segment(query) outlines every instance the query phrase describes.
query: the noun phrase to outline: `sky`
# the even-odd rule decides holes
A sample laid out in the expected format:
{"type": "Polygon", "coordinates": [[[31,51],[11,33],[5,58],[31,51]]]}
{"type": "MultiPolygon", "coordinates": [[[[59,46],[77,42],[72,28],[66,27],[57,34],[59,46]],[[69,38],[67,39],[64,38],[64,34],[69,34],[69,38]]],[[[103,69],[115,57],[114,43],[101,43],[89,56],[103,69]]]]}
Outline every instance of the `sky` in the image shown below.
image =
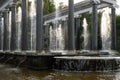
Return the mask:
{"type": "MultiPolygon", "coordinates": [[[[119,8],[116,8],[116,13],[119,14],[120,14],[120,0],[117,0],[117,4],[119,5],[119,8]]],[[[68,5],[68,0],[55,0],[57,3],[62,2],[64,2],[64,4],[68,5]]],[[[83,0],[74,0],[74,3],[80,2],[81,1],[85,1],[83,0]]]]}

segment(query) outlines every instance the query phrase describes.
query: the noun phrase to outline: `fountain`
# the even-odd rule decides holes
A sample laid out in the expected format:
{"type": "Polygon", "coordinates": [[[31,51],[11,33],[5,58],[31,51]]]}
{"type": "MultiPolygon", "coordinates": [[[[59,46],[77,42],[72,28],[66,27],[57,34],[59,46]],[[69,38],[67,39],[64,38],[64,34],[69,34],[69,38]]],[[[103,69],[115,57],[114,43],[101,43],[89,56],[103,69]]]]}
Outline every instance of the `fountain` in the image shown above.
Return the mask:
{"type": "MultiPolygon", "coordinates": [[[[92,16],[93,20],[92,27],[93,25],[92,30],[93,30],[92,33],[93,37],[92,38],[93,42],[92,40],[92,45],[93,51],[88,51],[90,52],[86,54],[88,55],[81,55],[65,56],[61,56],[63,57],[57,56],[53,58],[55,59],[54,68],[55,70],[68,71],[112,71],[119,70],[120,62],[120,57],[114,54],[117,54],[114,52],[110,52],[115,55],[112,55],[108,52],[107,54],[105,51],[101,52],[100,50],[100,53],[97,49],[97,45],[96,42],[99,43],[95,40],[97,40],[98,33],[96,29],[98,29],[97,14],[97,8],[96,4],[101,3],[100,0],[94,0],[93,9],[93,14],[92,16]]],[[[107,7],[104,12],[103,10],[101,22],[101,30],[102,46],[102,50],[110,50],[111,48],[111,21],[110,12],[109,14],[107,7]]],[[[83,30],[84,44],[84,49],[86,50],[88,46],[87,43],[88,45],[89,35],[87,29],[88,24],[87,23],[86,19],[84,17],[83,24],[83,28],[84,32],[83,30]]]]}
{"type": "MultiPolygon", "coordinates": [[[[19,66],[23,64],[25,66],[29,66],[30,68],[34,67],[34,69],[52,69],[66,71],[104,71],[119,70],[120,64],[120,57],[116,57],[116,55],[112,56],[110,54],[104,55],[100,54],[98,50],[98,13],[97,15],[98,9],[99,9],[107,7],[107,6],[113,8],[111,9],[112,15],[110,19],[110,17],[109,13],[105,10],[102,15],[101,26],[102,49],[103,50],[110,50],[111,43],[115,44],[115,36],[114,38],[116,32],[115,25],[115,10],[114,6],[117,2],[113,0],[107,1],[109,0],[86,0],[76,4],[75,5],[73,0],[69,0],[69,8],[67,5],[64,9],[60,10],[58,9],[59,5],[57,1],[58,0],[55,0],[55,3],[56,11],[43,17],[42,9],[43,11],[42,5],[42,1],[44,0],[22,0],[22,10],[21,7],[18,7],[17,18],[17,30],[18,32],[17,37],[18,51],[21,50],[21,53],[25,53],[25,54],[9,54],[5,52],[7,54],[0,54],[1,56],[5,55],[5,57],[1,58],[3,60],[7,62],[7,61],[12,59],[11,56],[15,56],[13,59],[16,61],[12,61],[19,66]],[[87,30],[88,26],[88,22],[86,18],[83,19],[83,25],[80,27],[83,27],[84,46],[84,50],[86,50],[90,49],[94,51],[89,50],[89,54],[88,52],[87,55],[82,54],[77,54],[77,52],[75,49],[75,43],[74,18],[76,15],[80,15],[85,13],[87,12],[91,12],[92,14],[92,19],[91,34],[90,36],[87,30]],[[42,44],[44,44],[43,33],[43,19],[46,24],[52,24],[49,26],[50,40],[50,52],[46,52],[49,53],[55,53],[55,55],[53,54],[42,54],[42,51],[44,48],[42,44]],[[62,20],[66,20],[67,23],[68,21],[68,25],[67,29],[65,33],[67,33],[67,48],[66,52],[64,51],[65,47],[65,40],[64,40],[62,20]],[[91,42],[91,48],[88,48],[88,40],[92,41],[91,42]],[[27,54],[26,53],[30,53],[35,51],[37,54],[31,55],[27,54]],[[111,21],[109,20],[112,19],[112,25],[110,25],[111,21]],[[112,40],[110,36],[110,35],[112,35],[112,40]],[[112,26],[113,29],[109,28],[112,26]],[[21,42],[21,38],[22,36],[22,40],[21,42]],[[20,43],[22,42],[22,45],[20,43]],[[91,37],[90,39],[88,38],[91,37]]],[[[4,35],[6,32],[5,39],[7,44],[3,45],[10,45],[11,31],[11,23],[13,20],[16,25],[16,23],[11,17],[11,13],[13,10],[9,12],[9,17],[6,16],[8,11],[9,3],[8,1],[2,8],[3,10],[5,7],[4,24],[4,25],[7,30],[4,30],[4,35]]],[[[9,47],[9,53],[11,52],[9,47]]],[[[0,10],[1,12],[1,8],[0,6],[0,10]]],[[[13,14],[12,17],[14,17],[13,14]]]]}
{"type": "Polygon", "coordinates": [[[64,38],[62,33],[63,33],[62,29],[62,25],[60,23],[59,26],[57,30],[57,35],[56,33],[57,37],[56,36],[58,45],[57,48],[58,46],[58,50],[64,50],[64,38]]]}
{"type": "Polygon", "coordinates": [[[35,0],[29,0],[30,4],[31,2],[30,9],[30,14],[29,12],[30,17],[30,21],[31,31],[31,35],[30,33],[31,40],[30,45],[31,43],[30,47],[31,46],[30,50],[33,51],[37,50],[36,49],[36,42],[35,44],[36,40],[36,7],[35,0]]]}
{"type": "Polygon", "coordinates": [[[102,45],[102,50],[111,50],[111,21],[110,17],[111,19],[110,15],[110,11],[109,10],[111,9],[108,8],[107,8],[103,9],[103,10],[101,22],[101,31],[102,45]]]}
{"type": "Polygon", "coordinates": [[[49,31],[50,35],[50,50],[55,50],[56,48],[55,41],[56,43],[55,31],[56,30],[51,27],[53,26],[50,26],[50,33],[49,31]]]}
{"type": "Polygon", "coordinates": [[[17,15],[17,28],[18,26],[17,30],[18,34],[17,32],[17,51],[20,52],[21,50],[21,29],[22,31],[21,26],[21,22],[22,18],[21,7],[19,5],[17,15]]]}
{"type": "Polygon", "coordinates": [[[83,35],[82,35],[84,38],[83,44],[83,48],[84,50],[88,50],[88,48],[89,44],[88,46],[89,38],[88,26],[86,18],[84,18],[83,21],[83,35]]]}
{"type": "Polygon", "coordinates": [[[62,53],[65,48],[64,45],[65,47],[64,38],[64,37],[62,29],[62,25],[59,20],[58,18],[60,17],[59,12],[60,11],[59,8],[59,2],[56,0],[54,0],[55,4],[55,10],[56,8],[55,12],[55,16],[54,21],[53,30],[51,26],[50,27],[50,47],[51,45],[50,49],[51,53],[53,53],[57,54],[62,53]]]}

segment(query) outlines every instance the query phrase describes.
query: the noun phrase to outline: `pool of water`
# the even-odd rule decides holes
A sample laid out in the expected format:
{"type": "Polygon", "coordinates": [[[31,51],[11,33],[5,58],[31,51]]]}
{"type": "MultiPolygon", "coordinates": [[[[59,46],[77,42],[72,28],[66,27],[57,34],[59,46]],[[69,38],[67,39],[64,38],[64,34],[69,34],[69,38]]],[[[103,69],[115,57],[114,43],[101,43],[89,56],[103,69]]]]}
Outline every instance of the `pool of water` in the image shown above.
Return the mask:
{"type": "Polygon", "coordinates": [[[28,69],[18,68],[13,67],[9,65],[6,65],[0,64],[0,80],[120,80],[120,72],[68,72],[52,71],[36,71],[28,69]]]}

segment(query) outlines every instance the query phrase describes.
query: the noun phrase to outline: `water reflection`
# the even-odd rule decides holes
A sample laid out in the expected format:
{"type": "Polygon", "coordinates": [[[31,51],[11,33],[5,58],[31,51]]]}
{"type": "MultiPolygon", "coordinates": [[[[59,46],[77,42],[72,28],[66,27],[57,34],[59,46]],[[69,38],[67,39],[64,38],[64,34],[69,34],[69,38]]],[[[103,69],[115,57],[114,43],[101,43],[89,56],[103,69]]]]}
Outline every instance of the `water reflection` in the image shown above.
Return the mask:
{"type": "Polygon", "coordinates": [[[59,72],[55,71],[57,72],[53,71],[34,71],[26,69],[15,68],[8,65],[4,65],[0,64],[0,80],[120,80],[120,76],[119,78],[120,72],[59,72]]]}

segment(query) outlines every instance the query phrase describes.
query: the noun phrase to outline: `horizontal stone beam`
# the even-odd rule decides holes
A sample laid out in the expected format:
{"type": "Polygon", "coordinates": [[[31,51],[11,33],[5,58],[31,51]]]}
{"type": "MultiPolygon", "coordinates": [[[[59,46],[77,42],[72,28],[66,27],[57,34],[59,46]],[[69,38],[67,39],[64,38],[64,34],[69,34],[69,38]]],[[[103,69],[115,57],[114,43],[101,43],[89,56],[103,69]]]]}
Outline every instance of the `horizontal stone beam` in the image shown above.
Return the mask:
{"type": "MultiPolygon", "coordinates": [[[[74,16],[77,15],[87,12],[92,12],[92,4],[86,4],[88,5],[81,6],[79,5],[75,6],[74,15],[74,16]]],[[[51,14],[44,16],[44,19],[45,23],[49,23],[54,21],[55,19],[55,13],[51,13],[51,14]]],[[[68,16],[68,9],[64,10],[62,12],[62,10],[58,13],[60,16],[61,17],[57,18],[58,20],[67,18],[68,16]]],[[[97,5],[98,9],[99,9],[110,6],[110,4],[104,3],[100,4],[97,5]]]]}

